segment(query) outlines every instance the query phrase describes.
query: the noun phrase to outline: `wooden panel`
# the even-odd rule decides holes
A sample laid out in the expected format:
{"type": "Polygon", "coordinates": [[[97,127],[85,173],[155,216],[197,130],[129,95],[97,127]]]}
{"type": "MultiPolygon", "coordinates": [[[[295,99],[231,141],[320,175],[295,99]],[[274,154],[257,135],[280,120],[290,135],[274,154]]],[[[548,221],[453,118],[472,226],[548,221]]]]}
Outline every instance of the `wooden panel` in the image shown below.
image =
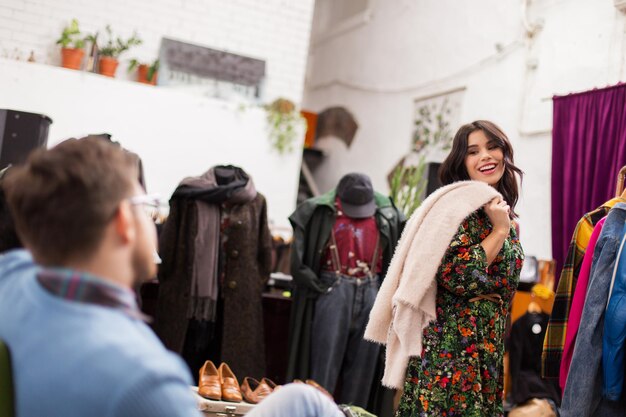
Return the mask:
{"type": "Polygon", "coordinates": [[[161,46],[161,56],[166,66],[169,70],[182,72],[195,75],[234,83],[249,86],[257,86],[265,76],[265,61],[205,47],[175,40],[163,38],[161,46]]]}
{"type": "Polygon", "coordinates": [[[315,136],[317,124],[317,120],[318,116],[317,113],[309,112],[311,111],[302,110],[301,115],[305,118],[307,123],[307,127],[304,145],[305,148],[311,148],[315,143],[315,136]]]}
{"type": "Polygon", "coordinates": [[[288,346],[289,324],[291,311],[292,299],[282,295],[279,291],[272,293],[264,292],[263,299],[264,338],[266,347],[266,376],[278,384],[282,384],[286,383],[287,361],[289,354],[288,346]]]}
{"type": "Polygon", "coordinates": [[[511,323],[515,322],[516,320],[527,312],[529,303],[531,302],[531,300],[536,302],[541,308],[544,313],[551,314],[552,308],[554,301],[554,294],[548,299],[543,299],[539,297],[533,297],[530,292],[522,291],[517,291],[513,299],[512,304],[511,319],[511,323]]]}

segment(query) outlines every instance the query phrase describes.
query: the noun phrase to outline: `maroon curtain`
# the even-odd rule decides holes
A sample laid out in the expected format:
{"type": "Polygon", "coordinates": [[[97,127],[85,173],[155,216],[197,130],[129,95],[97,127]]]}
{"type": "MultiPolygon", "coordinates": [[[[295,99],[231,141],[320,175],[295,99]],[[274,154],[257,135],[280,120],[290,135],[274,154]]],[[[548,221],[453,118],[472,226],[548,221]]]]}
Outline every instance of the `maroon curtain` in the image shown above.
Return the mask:
{"type": "Polygon", "coordinates": [[[568,246],[577,223],[584,214],[598,207],[614,196],[618,172],[622,166],[626,165],[626,84],[620,84],[612,87],[554,98],[552,164],[552,248],[553,256],[557,263],[557,281],[567,252],[568,246]]]}

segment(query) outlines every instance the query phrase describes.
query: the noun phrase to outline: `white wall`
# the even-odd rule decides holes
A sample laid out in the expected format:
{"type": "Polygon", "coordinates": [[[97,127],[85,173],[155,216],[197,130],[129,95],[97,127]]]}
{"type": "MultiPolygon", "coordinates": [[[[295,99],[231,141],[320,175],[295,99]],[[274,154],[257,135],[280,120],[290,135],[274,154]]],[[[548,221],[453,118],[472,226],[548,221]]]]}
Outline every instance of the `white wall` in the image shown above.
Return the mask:
{"type": "Polygon", "coordinates": [[[163,36],[266,60],[265,102],[280,96],[301,103],[314,0],[73,0],[0,0],[0,107],[47,114],[55,121],[50,130],[49,143],[53,144],[68,137],[77,137],[88,133],[109,132],[126,147],[138,153],[144,161],[149,191],[168,197],[183,177],[200,174],[213,165],[231,163],[241,166],[252,175],[258,188],[268,198],[270,219],[279,225],[288,225],[287,217],[295,207],[301,155],[298,151],[281,157],[269,148],[264,112],[259,109],[238,110],[237,104],[203,98],[177,91],[146,86],[123,80],[130,78],[123,67],[132,58],[151,61],[158,56],[160,41],[163,36]],[[76,17],[83,32],[92,33],[110,24],[117,35],[129,36],[136,30],[145,43],[124,55],[116,79],[54,67],[60,63],[60,49],[55,43],[63,27],[76,17]],[[33,50],[37,64],[20,63],[26,59],[33,50]]]}
{"type": "MultiPolygon", "coordinates": [[[[465,86],[461,121],[466,122],[481,118],[495,121],[507,132],[515,148],[516,162],[526,173],[519,209],[523,244],[527,254],[545,258],[551,258],[550,202],[552,95],[606,86],[624,78],[625,17],[614,8],[612,0],[535,0],[527,10],[526,19],[531,23],[543,20],[543,29],[531,38],[524,33],[522,0],[485,0],[470,2],[450,0],[431,1],[369,0],[370,8],[360,19],[354,19],[339,31],[312,39],[303,106],[317,112],[332,105],[343,105],[353,112],[360,126],[349,154],[355,169],[368,173],[379,190],[387,190],[386,176],[390,169],[410,147],[414,99],[465,86]]],[[[330,0],[316,0],[316,16],[325,15],[319,8],[329,7],[330,0]]]]}
{"type": "Polygon", "coordinates": [[[240,166],[252,176],[256,186],[268,199],[268,218],[278,226],[289,226],[287,218],[295,208],[302,153],[296,151],[281,156],[271,147],[267,136],[265,112],[257,107],[242,110],[236,105],[222,101],[192,96],[176,91],[45,65],[20,62],[0,58],[0,107],[42,113],[53,119],[49,134],[49,146],[69,137],[80,137],[90,133],[109,133],[124,147],[139,154],[143,162],[148,192],[160,194],[167,200],[183,177],[199,175],[215,164],[232,164],[240,166]]]}
{"type": "MultiPolygon", "coordinates": [[[[301,99],[314,0],[76,0],[1,0],[0,5],[0,57],[26,59],[33,50],[37,61],[58,66],[60,62],[59,47],[55,44],[64,26],[74,18],[78,18],[82,32],[102,31],[106,24],[110,24],[115,32],[129,37],[135,29],[144,41],[143,45],[122,55],[122,60],[129,60],[134,57],[151,62],[157,57],[161,37],[166,36],[210,47],[265,60],[267,77],[265,87],[267,102],[281,95],[298,103],[301,99]]],[[[125,69],[120,67],[117,74],[122,78],[127,77],[125,69]]]]}

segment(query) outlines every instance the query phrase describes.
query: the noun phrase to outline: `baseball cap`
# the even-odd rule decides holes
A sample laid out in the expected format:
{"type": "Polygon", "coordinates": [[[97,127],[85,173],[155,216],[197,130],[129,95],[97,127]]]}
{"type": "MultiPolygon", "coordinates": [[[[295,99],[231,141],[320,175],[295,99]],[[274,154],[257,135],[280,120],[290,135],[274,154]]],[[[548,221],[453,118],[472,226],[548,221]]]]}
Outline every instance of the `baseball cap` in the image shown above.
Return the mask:
{"type": "Polygon", "coordinates": [[[348,217],[355,218],[366,218],[374,215],[377,207],[374,197],[374,190],[370,179],[367,175],[358,173],[350,173],[342,177],[337,187],[337,195],[340,199],[343,211],[348,217]]]}

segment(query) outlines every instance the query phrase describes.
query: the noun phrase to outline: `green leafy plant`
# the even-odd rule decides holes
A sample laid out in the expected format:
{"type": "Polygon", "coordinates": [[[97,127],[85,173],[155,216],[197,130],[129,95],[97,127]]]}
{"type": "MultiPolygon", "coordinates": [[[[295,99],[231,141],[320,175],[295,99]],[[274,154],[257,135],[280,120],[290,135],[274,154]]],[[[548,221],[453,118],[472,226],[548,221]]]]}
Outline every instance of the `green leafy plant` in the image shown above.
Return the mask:
{"type": "Polygon", "coordinates": [[[437,104],[427,104],[420,107],[417,111],[417,116],[414,122],[413,141],[413,147],[415,151],[419,151],[427,147],[433,147],[440,146],[442,150],[449,150],[453,139],[450,124],[447,119],[451,111],[448,105],[448,101],[444,100],[439,107],[437,104]]]}
{"type": "Polygon", "coordinates": [[[61,36],[56,42],[58,44],[63,48],[68,48],[81,49],[84,47],[86,38],[85,37],[81,37],[81,33],[79,28],[79,24],[77,19],[73,19],[70,24],[63,29],[61,36]]]}
{"type": "Polygon", "coordinates": [[[99,52],[101,56],[105,56],[117,59],[124,52],[130,49],[131,47],[141,45],[142,41],[135,32],[130,38],[125,40],[120,37],[114,37],[111,27],[108,24],[105,29],[108,37],[108,39],[104,46],[100,47],[99,52]]]}
{"type": "Polygon", "coordinates": [[[148,68],[148,70],[147,77],[151,82],[154,76],[158,71],[159,69],[160,62],[157,58],[148,68]]]}
{"type": "Polygon", "coordinates": [[[142,62],[134,58],[129,61],[129,64],[127,69],[128,73],[130,73],[137,68],[138,68],[139,65],[142,65],[142,62]]]}
{"type": "Polygon", "coordinates": [[[425,160],[425,156],[421,155],[417,165],[399,165],[394,171],[391,180],[390,189],[390,195],[397,207],[401,209],[406,216],[410,217],[413,213],[421,204],[424,198],[427,181],[424,174],[427,165],[425,160]]]}
{"type": "Polygon", "coordinates": [[[133,58],[129,62],[128,71],[129,73],[133,71],[141,65],[147,65],[148,67],[147,75],[147,79],[151,81],[154,75],[158,72],[160,63],[159,59],[157,59],[150,64],[145,63],[133,58]]]}
{"type": "Polygon", "coordinates": [[[305,121],[296,108],[293,102],[289,100],[280,98],[265,107],[267,113],[267,117],[269,138],[273,147],[281,154],[295,150],[293,144],[299,133],[299,127],[304,125],[305,121]]]}

